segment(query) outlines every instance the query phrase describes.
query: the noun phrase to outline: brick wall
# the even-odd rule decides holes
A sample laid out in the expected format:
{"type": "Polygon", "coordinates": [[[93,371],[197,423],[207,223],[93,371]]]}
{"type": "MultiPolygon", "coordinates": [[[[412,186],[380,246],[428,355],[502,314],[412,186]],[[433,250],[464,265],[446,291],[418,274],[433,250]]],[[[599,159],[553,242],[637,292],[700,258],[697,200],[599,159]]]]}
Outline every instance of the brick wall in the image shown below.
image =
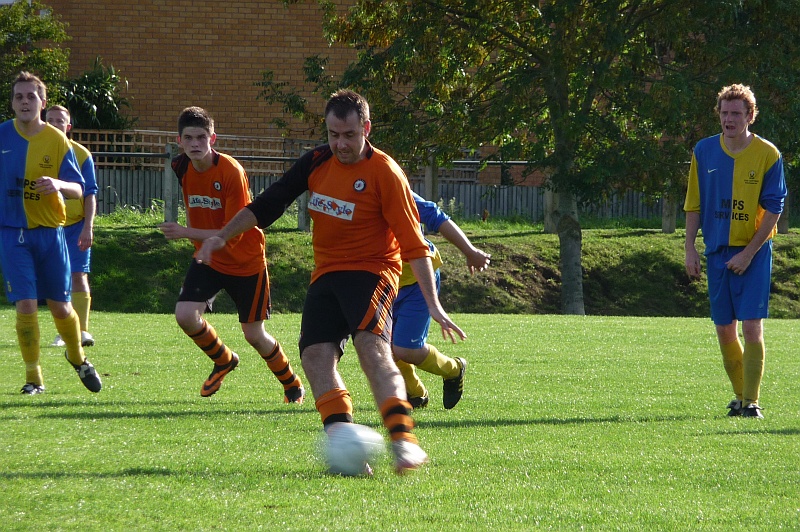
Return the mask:
{"type": "MultiPolygon", "coordinates": [[[[77,75],[88,69],[98,55],[106,66],[113,65],[128,82],[128,89],[123,93],[132,103],[132,115],[138,117],[137,129],[175,131],[178,113],[187,106],[198,105],[209,110],[216,120],[218,134],[276,137],[281,133],[268,122],[277,115],[287,119],[278,106],[271,106],[256,97],[260,89],[253,84],[261,79],[261,72],[267,68],[275,71],[275,81],[288,81],[293,87],[302,87],[303,75],[302,68],[305,57],[316,54],[330,57],[329,72],[338,75],[355,56],[354,51],[341,46],[329,47],[322,34],[320,10],[315,0],[299,0],[296,4],[285,6],[282,0],[259,1],[241,0],[182,2],[171,0],[44,0],[68,27],[67,32],[72,39],[63,45],[70,49],[70,75],[77,75]]],[[[306,97],[321,110],[325,99],[307,92],[306,97]]]]}

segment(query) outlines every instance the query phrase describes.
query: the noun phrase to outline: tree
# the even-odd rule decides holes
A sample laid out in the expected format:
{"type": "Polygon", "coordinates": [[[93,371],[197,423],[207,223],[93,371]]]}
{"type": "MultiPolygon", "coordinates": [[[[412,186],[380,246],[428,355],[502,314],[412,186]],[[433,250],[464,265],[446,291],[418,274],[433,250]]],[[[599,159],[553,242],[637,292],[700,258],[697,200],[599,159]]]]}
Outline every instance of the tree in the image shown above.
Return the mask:
{"type": "Polygon", "coordinates": [[[69,51],[56,46],[67,40],[66,27],[54,13],[45,5],[35,0],[31,2],[21,1],[0,6],[0,94],[5,95],[5,104],[2,108],[0,119],[4,120],[14,116],[10,106],[11,83],[19,72],[25,70],[36,74],[49,86],[65,76],[69,65],[69,51]]]}
{"type": "Polygon", "coordinates": [[[69,109],[74,127],[82,129],[103,129],[122,130],[132,128],[137,121],[136,117],[131,117],[126,113],[130,108],[130,103],[121,93],[122,88],[128,84],[119,74],[112,65],[107,67],[103,65],[101,57],[97,57],[90,69],[75,78],[61,82],[58,89],[64,105],[69,109]]]}
{"type": "MultiPolygon", "coordinates": [[[[617,190],[634,187],[657,196],[682,191],[692,146],[702,137],[719,131],[711,109],[721,85],[743,80],[777,107],[768,119],[784,123],[787,143],[796,136],[779,110],[792,109],[791,87],[796,87],[798,41],[797,18],[794,1],[722,0],[698,3],[693,0],[550,0],[473,0],[439,1],[359,0],[346,13],[338,12],[332,1],[319,0],[326,14],[325,32],[332,42],[348,43],[358,51],[358,58],[338,79],[326,74],[324,58],[308,58],[305,73],[317,92],[326,93],[336,84],[353,88],[368,97],[377,118],[373,138],[405,161],[433,157],[440,165],[460,156],[463,148],[495,147],[487,157],[530,161],[528,171],[545,170],[556,197],[556,229],[559,236],[563,313],[584,314],[581,257],[581,229],[577,214],[578,204],[604,199],[617,190]]],[[[296,89],[274,81],[266,72],[260,96],[308,120],[315,120],[296,89]]]]}

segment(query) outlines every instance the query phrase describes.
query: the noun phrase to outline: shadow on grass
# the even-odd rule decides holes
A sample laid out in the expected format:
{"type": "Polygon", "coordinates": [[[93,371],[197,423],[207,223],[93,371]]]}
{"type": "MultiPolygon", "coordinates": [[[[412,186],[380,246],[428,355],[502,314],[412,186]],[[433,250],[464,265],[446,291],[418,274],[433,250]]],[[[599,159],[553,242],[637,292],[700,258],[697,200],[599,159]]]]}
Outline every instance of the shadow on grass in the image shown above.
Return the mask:
{"type": "Polygon", "coordinates": [[[161,468],[129,468],[113,473],[88,473],[84,471],[66,471],[62,470],[47,472],[4,472],[0,473],[0,479],[14,480],[25,479],[49,479],[72,478],[85,478],[91,476],[95,478],[110,478],[140,476],[164,477],[184,474],[161,468]]]}

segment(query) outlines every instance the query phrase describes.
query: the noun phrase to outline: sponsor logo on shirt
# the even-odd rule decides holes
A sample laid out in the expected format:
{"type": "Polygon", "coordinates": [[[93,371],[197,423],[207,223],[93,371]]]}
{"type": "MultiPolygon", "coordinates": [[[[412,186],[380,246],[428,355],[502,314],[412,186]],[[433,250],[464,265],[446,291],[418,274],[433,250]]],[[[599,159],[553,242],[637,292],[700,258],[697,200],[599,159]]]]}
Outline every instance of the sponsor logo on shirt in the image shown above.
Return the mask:
{"type": "Polygon", "coordinates": [[[308,209],[345,220],[352,220],[355,208],[355,204],[348,202],[339,200],[325,195],[314,193],[309,200],[308,205],[308,209]]]}
{"type": "Polygon", "coordinates": [[[220,199],[206,196],[196,195],[190,195],[188,198],[188,208],[206,208],[214,210],[221,209],[222,207],[220,199]]]}

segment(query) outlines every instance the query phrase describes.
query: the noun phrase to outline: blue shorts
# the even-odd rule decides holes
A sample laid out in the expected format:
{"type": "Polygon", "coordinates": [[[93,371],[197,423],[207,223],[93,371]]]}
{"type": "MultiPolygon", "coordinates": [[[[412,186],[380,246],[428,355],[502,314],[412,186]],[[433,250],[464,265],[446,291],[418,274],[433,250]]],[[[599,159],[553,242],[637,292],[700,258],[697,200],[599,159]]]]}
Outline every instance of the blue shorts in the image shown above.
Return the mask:
{"type": "Polygon", "coordinates": [[[90,273],[91,247],[85,251],[80,250],[78,246],[78,242],[80,234],[83,229],[85,222],[85,218],[73,224],[64,227],[64,232],[66,240],[71,272],[77,272],[90,273]]]}
{"type": "MultiPolygon", "coordinates": [[[[421,348],[426,344],[431,318],[428,307],[418,283],[401,287],[393,308],[393,323],[392,344],[402,348],[413,349],[421,348]]],[[[435,272],[436,289],[438,294],[440,287],[440,272],[437,268],[435,272]]]]}
{"type": "Polygon", "coordinates": [[[47,299],[60,302],[69,302],[71,289],[71,271],[69,265],[67,248],[62,227],[41,227],[34,229],[3,227],[0,231],[0,258],[8,301],[12,303],[22,300],[36,299],[47,299]]]}
{"type": "Polygon", "coordinates": [[[735,274],[724,264],[744,248],[740,247],[726,247],[707,256],[707,271],[711,318],[716,325],[729,325],[735,320],[767,319],[771,280],[772,260],[772,240],[768,240],[758,251],[743,275],[735,274]]]}
{"type": "Polygon", "coordinates": [[[383,338],[387,343],[391,342],[392,330],[392,306],[397,294],[396,288],[378,275],[367,271],[353,270],[351,271],[334,271],[323,275],[310,285],[307,292],[302,315],[299,345],[301,355],[306,346],[322,343],[333,343],[338,344],[341,356],[349,336],[360,330],[369,331],[383,338]]]}

